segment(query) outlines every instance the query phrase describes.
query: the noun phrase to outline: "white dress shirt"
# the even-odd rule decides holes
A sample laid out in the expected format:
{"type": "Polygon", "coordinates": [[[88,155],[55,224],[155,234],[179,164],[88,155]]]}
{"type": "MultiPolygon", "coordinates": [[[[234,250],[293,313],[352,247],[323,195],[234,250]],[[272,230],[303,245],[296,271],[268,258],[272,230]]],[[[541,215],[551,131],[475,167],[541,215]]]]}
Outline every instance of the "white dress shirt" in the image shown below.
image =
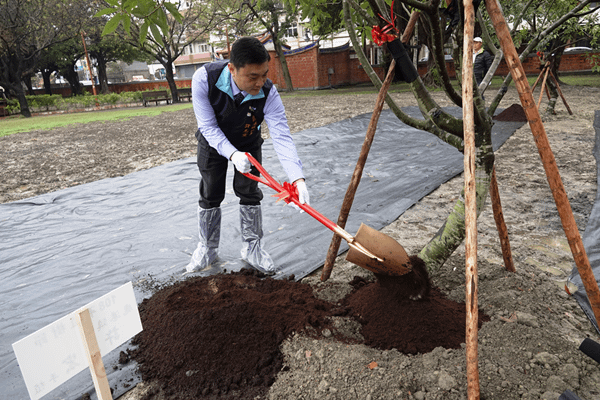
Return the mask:
{"type": "MultiPolygon", "coordinates": [[[[302,164],[298,156],[297,151],[292,139],[281,98],[274,84],[270,91],[264,107],[264,121],[268,125],[274,148],[283,168],[291,182],[304,177],[302,170],[302,164]]],[[[218,125],[215,114],[208,97],[208,78],[206,69],[202,67],[195,72],[192,79],[192,96],[194,110],[200,132],[211,146],[222,156],[229,159],[234,152],[238,150],[232,145],[218,125]]],[[[229,70],[226,66],[221,74],[222,79],[229,77],[230,86],[228,95],[232,97],[241,91],[235,83],[229,70]]],[[[246,100],[249,97],[264,96],[261,89],[260,95],[252,96],[242,90],[246,100]]]]}

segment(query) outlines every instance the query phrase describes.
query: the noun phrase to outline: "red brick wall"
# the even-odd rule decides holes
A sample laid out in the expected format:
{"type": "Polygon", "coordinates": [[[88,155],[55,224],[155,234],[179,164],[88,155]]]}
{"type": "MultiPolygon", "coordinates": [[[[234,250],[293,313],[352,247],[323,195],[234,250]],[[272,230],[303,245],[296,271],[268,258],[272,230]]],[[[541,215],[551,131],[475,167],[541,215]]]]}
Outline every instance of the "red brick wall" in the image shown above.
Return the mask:
{"type": "MultiPolygon", "coordinates": [[[[371,81],[361,64],[358,58],[350,58],[351,74],[351,79],[350,84],[355,85],[353,84],[366,83],[370,83],[371,81]]],[[[376,73],[381,80],[384,80],[387,72],[387,68],[377,66],[373,66],[373,68],[376,73]]]]}
{"type": "Polygon", "coordinates": [[[323,53],[319,54],[318,73],[318,87],[326,87],[347,84],[351,79],[351,69],[349,57],[349,53],[346,51],[339,51],[341,52],[327,53],[323,53]]]}
{"type": "MultiPolygon", "coordinates": [[[[563,54],[559,70],[561,72],[591,71],[592,67],[589,57],[589,54],[600,55],[600,53],[584,53],[580,54],[563,54]]],[[[524,70],[527,75],[537,75],[541,72],[539,58],[534,54],[527,57],[522,63],[524,70]]],[[[504,59],[502,59],[495,73],[495,76],[505,76],[509,74],[509,69],[504,59]]],[[[447,67],[450,77],[455,78],[454,61],[447,61],[447,67]]],[[[427,71],[427,66],[425,62],[418,65],[418,72],[422,77],[427,71]]]]}
{"type": "MultiPolygon", "coordinates": [[[[303,52],[286,55],[286,62],[292,78],[292,83],[295,89],[308,89],[325,88],[330,86],[351,85],[362,83],[371,83],[357,57],[351,58],[352,51],[348,49],[329,53],[321,53],[316,46],[303,52]],[[333,73],[329,74],[331,68],[333,73]]],[[[285,89],[285,82],[279,61],[275,51],[270,51],[271,58],[268,77],[281,89],[285,89]]],[[[385,77],[384,67],[374,67],[381,80],[385,77]]]]}
{"type": "MultiPolygon", "coordinates": [[[[292,84],[295,89],[300,88],[317,88],[318,84],[317,61],[318,47],[316,46],[305,51],[291,55],[286,55],[285,59],[292,80],[292,84]]],[[[279,89],[286,89],[285,81],[279,59],[275,51],[270,51],[271,59],[269,63],[269,72],[268,77],[276,84],[279,89]]]]}

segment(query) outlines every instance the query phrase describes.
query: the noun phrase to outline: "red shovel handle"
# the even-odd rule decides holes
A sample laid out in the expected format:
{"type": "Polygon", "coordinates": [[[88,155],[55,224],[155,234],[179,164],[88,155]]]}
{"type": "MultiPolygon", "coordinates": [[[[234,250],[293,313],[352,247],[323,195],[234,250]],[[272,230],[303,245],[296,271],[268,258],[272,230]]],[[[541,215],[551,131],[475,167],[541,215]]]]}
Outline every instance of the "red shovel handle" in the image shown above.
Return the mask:
{"type": "Polygon", "coordinates": [[[296,186],[287,182],[284,182],[283,186],[268,174],[268,173],[254,157],[248,153],[245,153],[252,164],[257,168],[259,172],[264,178],[259,177],[249,173],[244,173],[245,176],[251,179],[264,184],[270,187],[278,193],[274,196],[288,203],[293,202],[293,203],[331,230],[336,232],[340,229],[337,225],[310,206],[306,204],[300,203],[296,186]]]}

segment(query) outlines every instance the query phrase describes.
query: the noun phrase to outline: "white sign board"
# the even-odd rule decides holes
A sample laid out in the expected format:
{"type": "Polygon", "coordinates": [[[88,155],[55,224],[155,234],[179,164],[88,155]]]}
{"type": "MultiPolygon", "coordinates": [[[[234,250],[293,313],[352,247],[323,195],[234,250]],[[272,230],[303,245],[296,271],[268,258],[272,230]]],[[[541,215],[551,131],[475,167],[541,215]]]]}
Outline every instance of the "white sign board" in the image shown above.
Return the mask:
{"type": "Polygon", "coordinates": [[[89,309],[100,352],[104,356],[138,333],[143,330],[131,281],[92,302],[81,309],[68,315],[14,343],[13,348],[15,353],[31,399],[36,400],[42,397],[83,370],[89,367],[79,327],[75,316],[82,310],[89,309]]]}

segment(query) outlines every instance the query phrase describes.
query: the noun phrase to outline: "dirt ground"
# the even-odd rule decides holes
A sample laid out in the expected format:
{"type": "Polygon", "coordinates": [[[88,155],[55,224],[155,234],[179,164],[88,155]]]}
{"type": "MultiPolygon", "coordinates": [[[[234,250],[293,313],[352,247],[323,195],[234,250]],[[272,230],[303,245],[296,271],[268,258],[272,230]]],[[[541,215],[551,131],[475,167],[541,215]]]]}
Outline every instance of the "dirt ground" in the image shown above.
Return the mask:
{"type": "MultiPolygon", "coordinates": [[[[499,240],[489,202],[478,221],[479,308],[488,318],[479,331],[479,379],[482,399],[557,399],[567,388],[585,400],[600,399],[600,365],[577,350],[583,338],[600,339],[592,326],[575,301],[564,292],[564,282],[574,264],[529,126],[525,123],[496,154],[496,171],[505,220],[508,227],[516,273],[505,272],[499,240]]],[[[344,298],[354,290],[374,290],[373,275],[339,258],[328,281],[320,282],[320,270],[300,282],[287,285],[312,288],[312,294],[335,309],[367,305],[360,315],[343,314],[328,318],[302,321],[315,329],[285,331],[273,339],[280,344],[281,364],[273,364],[276,357],[258,357],[260,367],[276,365],[274,379],[254,383],[267,389],[255,393],[229,381],[228,392],[214,390],[205,382],[195,387],[195,398],[275,399],[466,399],[466,359],[464,346],[438,346],[427,352],[401,352],[394,348],[382,348],[381,344],[367,343],[366,315],[374,306],[363,299],[351,306],[344,298]]],[[[1,202],[13,201],[108,177],[118,176],[195,155],[194,120],[191,109],[160,116],[108,123],[96,123],[0,137],[1,202]]],[[[569,115],[563,104],[557,104],[557,114],[543,119],[579,229],[582,234],[596,195],[596,164],[592,152],[595,143],[594,112],[600,103],[600,89],[561,87],[574,115],[569,115]]],[[[399,241],[410,254],[416,254],[438,230],[461,192],[462,175],[440,186],[382,231],[399,241]]],[[[376,93],[350,94],[335,89],[318,96],[282,95],[293,133],[373,111],[376,93]]],[[[433,286],[444,298],[457,303],[465,301],[464,246],[460,247],[439,272],[432,277],[433,286]]],[[[180,398],[190,398],[189,387],[179,392],[168,382],[144,381],[121,397],[126,400],[180,398]]],[[[393,305],[378,303],[391,323],[375,328],[375,338],[393,323],[393,305]]],[[[400,106],[416,105],[411,93],[392,93],[400,106]]],[[[500,105],[505,108],[520,101],[513,86],[500,105]]],[[[198,371],[180,362],[179,370],[193,382],[198,371]]],[[[440,92],[433,94],[441,106],[452,106],[440,92]]],[[[246,289],[265,281],[247,276],[246,289]]],[[[268,354],[267,348],[258,346],[257,354],[268,354]]],[[[303,301],[298,293],[292,302],[299,305],[303,301]]],[[[218,281],[204,283],[213,291],[218,281]]],[[[322,311],[328,307],[321,304],[311,309],[322,311]]],[[[232,323],[219,329],[234,328],[232,323]]],[[[410,328],[414,322],[402,321],[410,328]]],[[[375,289],[371,298],[381,293],[375,289]]]]}

